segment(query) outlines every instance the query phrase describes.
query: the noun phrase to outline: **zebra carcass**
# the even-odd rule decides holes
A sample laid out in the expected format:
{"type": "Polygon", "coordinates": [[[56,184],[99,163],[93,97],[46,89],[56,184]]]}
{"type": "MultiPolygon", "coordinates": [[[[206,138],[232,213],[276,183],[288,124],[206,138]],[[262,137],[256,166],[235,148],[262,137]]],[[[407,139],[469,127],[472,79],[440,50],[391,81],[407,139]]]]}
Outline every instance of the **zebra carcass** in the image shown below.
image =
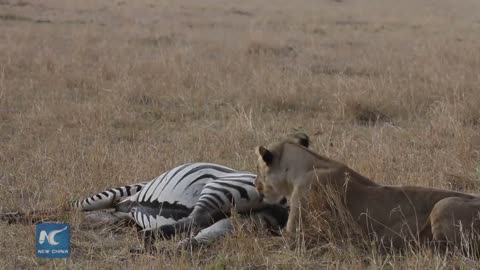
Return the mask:
{"type": "MultiPolygon", "coordinates": [[[[108,189],[87,198],[70,202],[66,210],[77,209],[81,211],[88,212],[85,219],[92,223],[116,223],[129,221],[135,225],[144,239],[145,247],[149,251],[153,250],[153,241],[159,238],[168,239],[178,234],[186,233],[187,237],[179,243],[179,247],[190,245],[196,246],[208,243],[232,231],[233,225],[230,216],[234,211],[242,218],[252,220],[258,225],[274,233],[278,233],[285,224],[288,217],[288,212],[285,199],[277,204],[266,204],[256,190],[254,183],[257,175],[247,172],[238,171],[221,165],[209,163],[191,163],[178,166],[147,182],[108,189]],[[111,210],[107,212],[101,210],[107,209],[111,210]]],[[[17,213],[7,213],[2,215],[2,219],[12,222],[18,222],[29,219],[35,223],[34,213],[27,214],[17,213]]]]}

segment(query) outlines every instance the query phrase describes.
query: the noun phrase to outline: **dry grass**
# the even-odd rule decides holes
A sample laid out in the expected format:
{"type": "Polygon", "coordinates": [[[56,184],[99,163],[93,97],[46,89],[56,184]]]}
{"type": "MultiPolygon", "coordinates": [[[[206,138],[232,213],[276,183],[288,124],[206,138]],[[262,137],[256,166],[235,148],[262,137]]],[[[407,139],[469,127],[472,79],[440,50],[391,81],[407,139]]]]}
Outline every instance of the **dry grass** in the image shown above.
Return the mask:
{"type": "MultiPolygon", "coordinates": [[[[402,1],[226,1],[120,1],[0,0],[0,208],[40,209],[57,205],[67,198],[83,196],[104,188],[150,178],[173,166],[189,161],[208,161],[248,170],[255,170],[254,145],[277,139],[296,128],[312,135],[314,150],[343,162],[367,176],[386,184],[408,184],[477,191],[480,178],[480,55],[479,50],[480,2],[476,0],[402,1]],[[463,181],[452,185],[452,175],[463,181]]],[[[374,268],[479,268],[479,263],[459,256],[446,258],[426,252],[392,256],[384,256],[336,242],[309,250],[287,250],[281,239],[240,234],[201,252],[170,256],[130,256],[127,250],[138,241],[132,231],[117,236],[107,231],[83,231],[73,219],[73,255],[66,265],[75,269],[131,269],[135,264],[144,269],[305,268],[316,269],[320,267],[353,269],[374,268]]],[[[64,262],[38,259],[34,253],[34,226],[9,226],[0,223],[0,269],[64,268],[64,262]]]]}

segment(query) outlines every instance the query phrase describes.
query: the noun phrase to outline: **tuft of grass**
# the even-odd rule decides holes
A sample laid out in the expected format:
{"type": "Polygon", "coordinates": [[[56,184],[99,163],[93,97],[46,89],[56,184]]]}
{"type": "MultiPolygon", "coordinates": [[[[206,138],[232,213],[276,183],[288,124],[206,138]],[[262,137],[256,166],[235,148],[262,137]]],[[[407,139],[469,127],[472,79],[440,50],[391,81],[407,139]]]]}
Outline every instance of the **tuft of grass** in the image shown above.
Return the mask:
{"type": "Polygon", "coordinates": [[[393,124],[393,120],[386,111],[385,109],[382,109],[369,104],[364,104],[352,101],[352,102],[347,103],[347,114],[350,114],[354,121],[359,124],[366,125],[389,124],[393,124]]]}
{"type": "Polygon", "coordinates": [[[266,55],[264,56],[285,57],[295,57],[297,54],[294,48],[291,46],[285,45],[287,46],[277,46],[259,42],[253,42],[248,46],[247,50],[247,54],[251,56],[259,56],[266,55]]]}

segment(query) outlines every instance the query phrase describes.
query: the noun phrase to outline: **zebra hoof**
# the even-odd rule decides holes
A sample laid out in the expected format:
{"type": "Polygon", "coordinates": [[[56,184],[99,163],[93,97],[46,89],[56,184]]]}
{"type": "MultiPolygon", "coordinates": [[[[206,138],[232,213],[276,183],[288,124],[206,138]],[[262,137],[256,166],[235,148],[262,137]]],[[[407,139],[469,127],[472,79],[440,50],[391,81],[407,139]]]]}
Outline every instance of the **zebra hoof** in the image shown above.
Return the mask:
{"type": "Polygon", "coordinates": [[[146,248],[138,247],[132,248],[128,251],[133,255],[155,255],[159,253],[160,252],[156,247],[152,246],[152,247],[146,248]]]}
{"type": "Polygon", "coordinates": [[[193,238],[186,238],[178,243],[176,249],[178,251],[192,251],[202,246],[202,244],[195,239],[193,238]]]}
{"type": "Polygon", "coordinates": [[[130,248],[129,251],[131,254],[136,255],[140,255],[145,254],[145,249],[140,247],[136,247],[134,248],[130,248]]]}

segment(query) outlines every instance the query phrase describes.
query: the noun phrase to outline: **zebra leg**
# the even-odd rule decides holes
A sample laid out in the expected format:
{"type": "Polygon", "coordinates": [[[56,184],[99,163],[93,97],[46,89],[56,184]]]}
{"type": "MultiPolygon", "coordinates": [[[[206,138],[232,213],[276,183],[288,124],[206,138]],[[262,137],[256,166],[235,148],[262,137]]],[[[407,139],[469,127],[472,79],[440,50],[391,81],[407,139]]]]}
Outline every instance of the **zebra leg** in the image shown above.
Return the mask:
{"type": "Polygon", "coordinates": [[[181,220],[176,223],[169,225],[164,225],[157,229],[155,231],[165,239],[170,239],[177,234],[186,233],[190,235],[210,226],[215,223],[229,216],[225,213],[219,210],[213,211],[215,212],[210,212],[202,208],[196,207],[188,217],[181,220]]]}
{"type": "MultiPolygon", "coordinates": [[[[172,225],[165,225],[155,230],[141,230],[140,226],[138,231],[139,237],[143,239],[143,250],[131,250],[132,253],[144,253],[153,254],[157,253],[157,249],[155,243],[159,238],[168,239],[181,231],[196,235],[193,237],[189,237],[183,240],[177,245],[177,249],[182,250],[189,248],[196,248],[202,245],[205,245],[214,241],[222,237],[233,230],[233,226],[231,220],[223,216],[223,219],[216,222],[212,221],[212,226],[207,225],[201,226],[206,228],[197,233],[193,233],[194,228],[193,227],[190,218],[172,225]],[[172,234],[166,236],[166,232],[173,232],[172,234]],[[165,232],[161,232],[163,227],[165,232]]],[[[202,224],[207,224],[205,220],[196,218],[202,224]]]]}
{"type": "MultiPolygon", "coordinates": [[[[114,188],[100,192],[92,196],[82,200],[72,201],[67,204],[57,208],[42,210],[35,210],[26,212],[20,211],[12,211],[0,213],[0,220],[5,221],[10,224],[31,224],[49,220],[58,220],[61,215],[68,211],[76,209],[82,211],[87,211],[102,210],[116,207],[117,203],[122,199],[135,195],[144,187],[146,183],[140,183],[138,184],[128,185],[114,188]]],[[[99,217],[93,219],[99,220],[99,217]]]]}
{"type": "Polygon", "coordinates": [[[106,225],[121,226],[128,226],[134,224],[134,223],[131,217],[128,213],[115,212],[109,211],[98,211],[96,212],[90,212],[86,214],[84,218],[82,223],[83,227],[92,229],[102,227],[106,225]]]}
{"type": "Polygon", "coordinates": [[[150,231],[141,231],[138,233],[142,234],[143,238],[144,249],[143,252],[151,254],[155,254],[157,251],[155,244],[158,234],[154,231],[152,230],[148,230],[150,231]]]}
{"type": "Polygon", "coordinates": [[[117,203],[121,200],[134,195],[138,193],[146,184],[146,182],[136,184],[123,186],[110,189],[100,192],[84,199],[69,202],[68,209],[77,209],[81,211],[90,211],[110,209],[116,207],[117,203]]]}
{"type": "Polygon", "coordinates": [[[51,221],[58,220],[61,215],[65,212],[64,209],[49,209],[45,210],[33,210],[28,212],[16,211],[11,211],[3,213],[0,213],[0,220],[5,221],[9,224],[17,224],[28,225],[50,220],[51,221]]]}
{"type": "MultiPolygon", "coordinates": [[[[288,211],[287,207],[279,205],[268,205],[260,209],[246,213],[240,214],[240,223],[251,222],[256,229],[266,230],[268,232],[273,235],[280,235],[280,231],[286,225],[288,218],[288,211]]],[[[210,243],[223,237],[234,230],[233,220],[229,218],[225,218],[202,230],[193,237],[184,239],[177,244],[177,249],[185,250],[186,249],[194,249],[210,243]]]]}
{"type": "Polygon", "coordinates": [[[158,252],[154,244],[156,239],[156,235],[151,230],[147,231],[143,230],[140,226],[137,225],[137,233],[139,238],[143,240],[143,248],[141,247],[130,248],[130,253],[135,254],[149,254],[154,255],[158,252]]]}
{"type": "Polygon", "coordinates": [[[205,245],[209,244],[216,240],[223,237],[227,234],[233,231],[234,228],[231,219],[225,218],[202,230],[197,234],[193,237],[186,238],[178,243],[177,248],[181,250],[194,249],[199,247],[205,245]]]}

